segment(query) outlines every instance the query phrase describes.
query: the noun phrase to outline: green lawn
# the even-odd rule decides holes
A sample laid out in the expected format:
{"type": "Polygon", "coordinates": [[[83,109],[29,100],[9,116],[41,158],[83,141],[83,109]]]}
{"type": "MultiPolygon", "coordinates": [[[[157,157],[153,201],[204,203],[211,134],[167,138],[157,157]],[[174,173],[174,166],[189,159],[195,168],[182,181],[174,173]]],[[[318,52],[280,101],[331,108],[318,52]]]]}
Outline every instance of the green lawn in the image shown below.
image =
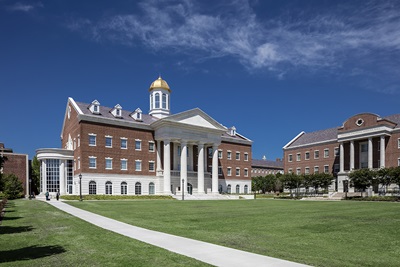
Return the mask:
{"type": "Polygon", "coordinates": [[[349,201],[335,202],[324,201],[316,202],[309,201],[271,200],[260,199],[260,200],[214,201],[98,201],[68,202],[72,205],[134,225],[248,251],[316,266],[400,266],[400,203],[374,202],[353,202],[349,201]]]}
{"type": "Polygon", "coordinates": [[[17,200],[8,202],[5,216],[0,227],[0,266],[131,266],[209,266],[201,262],[164,250],[100,228],[60,211],[44,202],[32,200],[17,200]]]}

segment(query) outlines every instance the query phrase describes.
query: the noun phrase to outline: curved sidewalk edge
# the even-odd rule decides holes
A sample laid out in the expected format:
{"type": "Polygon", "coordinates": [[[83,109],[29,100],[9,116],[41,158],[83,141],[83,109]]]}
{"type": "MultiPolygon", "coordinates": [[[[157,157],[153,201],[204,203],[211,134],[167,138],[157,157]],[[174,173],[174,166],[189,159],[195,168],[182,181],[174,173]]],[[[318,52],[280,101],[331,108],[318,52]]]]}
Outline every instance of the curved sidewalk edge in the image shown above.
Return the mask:
{"type": "Polygon", "coordinates": [[[306,265],[252,253],[200,241],[155,231],[149,230],[131,225],[93,213],[80,209],[76,208],[61,201],[45,201],[53,206],[74,216],[100,227],[131,238],[183,255],[187,256],[212,265],[219,266],[262,266],[285,267],[294,267],[309,266],[306,265]]]}

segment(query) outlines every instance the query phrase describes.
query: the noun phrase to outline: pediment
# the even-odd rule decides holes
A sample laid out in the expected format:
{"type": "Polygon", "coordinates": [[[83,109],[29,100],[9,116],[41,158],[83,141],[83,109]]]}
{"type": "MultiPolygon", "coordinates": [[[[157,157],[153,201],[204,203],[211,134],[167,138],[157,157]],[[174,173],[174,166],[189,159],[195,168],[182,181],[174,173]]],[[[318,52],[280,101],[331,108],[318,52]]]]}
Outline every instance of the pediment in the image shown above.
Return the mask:
{"type": "Polygon", "coordinates": [[[163,122],[166,123],[182,124],[182,126],[192,126],[204,128],[217,130],[226,131],[226,128],[212,118],[208,114],[197,108],[191,110],[176,114],[162,119],[156,122],[158,124],[163,122]]]}

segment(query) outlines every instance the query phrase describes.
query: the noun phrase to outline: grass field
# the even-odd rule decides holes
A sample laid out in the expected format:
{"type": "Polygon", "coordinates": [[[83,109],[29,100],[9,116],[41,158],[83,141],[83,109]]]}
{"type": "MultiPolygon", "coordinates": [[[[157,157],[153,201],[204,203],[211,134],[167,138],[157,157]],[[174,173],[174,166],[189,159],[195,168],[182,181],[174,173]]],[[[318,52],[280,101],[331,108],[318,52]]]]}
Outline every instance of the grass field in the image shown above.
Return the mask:
{"type": "Polygon", "coordinates": [[[239,249],[316,266],[400,266],[400,203],[364,202],[354,202],[348,201],[336,202],[320,201],[322,202],[281,200],[261,200],[215,201],[99,201],[68,202],[72,205],[137,226],[205,241],[239,249]]]}
{"type": "Polygon", "coordinates": [[[62,212],[42,201],[18,200],[8,202],[5,216],[0,227],[0,266],[110,266],[209,266],[201,262],[161,249],[99,228],[86,222],[62,212]]]}

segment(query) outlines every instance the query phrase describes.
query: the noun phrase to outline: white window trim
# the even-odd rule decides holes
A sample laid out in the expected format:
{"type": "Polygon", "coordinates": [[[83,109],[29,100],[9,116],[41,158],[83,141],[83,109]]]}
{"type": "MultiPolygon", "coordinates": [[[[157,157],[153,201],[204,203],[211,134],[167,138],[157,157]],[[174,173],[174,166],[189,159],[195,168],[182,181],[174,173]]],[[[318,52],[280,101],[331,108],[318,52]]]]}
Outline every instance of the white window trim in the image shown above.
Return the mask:
{"type": "Polygon", "coordinates": [[[78,169],[80,169],[80,165],[81,161],[80,163],[80,157],[78,157],[78,169]]]}
{"type": "Polygon", "coordinates": [[[288,154],[288,162],[293,162],[293,155],[292,154],[288,154]]]}
{"type": "Polygon", "coordinates": [[[222,166],[218,166],[218,176],[223,176],[222,166]]]}
{"type": "Polygon", "coordinates": [[[293,169],[291,168],[289,168],[288,171],[289,174],[293,173],[293,169]]]}
{"type": "Polygon", "coordinates": [[[301,161],[301,153],[297,153],[296,156],[296,160],[297,162],[301,161]]]}
{"type": "Polygon", "coordinates": [[[95,137],[94,141],[95,139],[95,144],[90,144],[90,137],[89,138],[89,146],[96,146],[97,144],[97,135],[92,133],[87,134],[90,136],[95,136],[93,137],[95,137]]]}
{"type": "Polygon", "coordinates": [[[105,138],[106,139],[105,143],[105,147],[110,148],[112,148],[113,138],[112,136],[106,135],[105,138]],[[107,146],[107,138],[110,138],[111,140],[111,145],[109,146],[107,146]]]}
{"type": "Polygon", "coordinates": [[[89,169],[96,169],[97,167],[97,157],[93,156],[89,156],[89,169]],[[93,167],[90,166],[90,159],[95,159],[95,166],[93,167]]]}
{"type": "Polygon", "coordinates": [[[122,149],[126,149],[124,150],[128,149],[128,138],[124,137],[122,137],[120,138],[121,142],[120,148],[122,149]],[[125,140],[126,142],[126,147],[122,147],[122,140],[125,140]]]}
{"type": "Polygon", "coordinates": [[[121,158],[121,170],[126,171],[128,170],[128,159],[123,158],[122,160],[121,158]],[[122,167],[122,162],[125,161],[126,163],[126,167],[124,170],[122,167]]]}
{"type": "Polygon", "coordinates": [[[400,158],[398,158],[398,166],[400,166],[400,158]]]}
{"type": "Polygon", "coordinates": [[[319,156],[319,150],[314,150],[314,159],[319,159],[320,154],[319,156]],[[316,157],[316,152],[318,152],[318,157],[316,157]]]}
{"type": "Polygon", "coordinates": [[[137,151],[141,151],[142,149],[142,140],[138,139],[135,139],[135,150],[137,151]],[[136,142],[140,142],[140,147],[138,150],[136,147],[136,142]]]}
{"type": "Polygon", "coordinates": [[[310,174],[310,169],[307,165],[307,167],[305,167],[305,174],[310,174]],[[308,171],[309,172],[306,171],[307,169],[308,171]]]}
{"type": "Polygon", "coordinates": [[[314,166],[314,173],[316,173],[316,169],[318,169],[318,173],[320,173],[319,170],[319,166],[314,166]]]}
{"type": "Polygon", "coordinates": [[[231,150],[227,150],[227,159],[230,160],[232,159],[232,151],[231,150]]]}
{"type": "Polygon", "coordinates": [[[151,172],[155,172],[155,161],[151,160],[150,162],[149,160],[149,171],[151,172]],[[154,165],[154,167],[152,171],[150,168],[150,163],[153,163],[154,165]]]}
{"type": "Polygon", "coordinates": [[[324,149],[324,158],[329,158],[329,148],[325,148],[327,149],[324,149]],[[327,153],[328,151],[327,156],[325,152],[327,151],[327,153]]]}
{"type": "Polygon", "coordinates": [[[113,161],[112,163],[113,159],[114,158],[106,157],[105,160],[106,161],[105,164],[105,169],[108,170],[112,170],[113,168],[113,161]],[[107,168],[107,160],[111,160],[111,168],[107,168]]]}
{"type": "Polygon", "coordinates": [[[218,149],[218,159],[223,159],[223,150],[222,149],[218,149]]]}
{"type": "Polygon", "coordinates": [[[155,152],[156,148],[155,150],[155,143],[156,142],[152,141],[147,142],[149,143],[149,152],[155,152]],[[150,150],[150,144],[153,144],[153,150],[150,150]]]}
{"type": "Polygon", "coordinates": [[[324,173],[330,173],[329,172],[329,165],[324,165],[324,173]],[[327,171],[325,172],[326,168],[327,166],[327,171]]]}
{"type": "Polygon", "coordinates": [[[400,149],[400,138],[398,138],[398,149],[400,149]]]}
{"type": "Polygon", "coordinates": [[[142,160],[135,160],[135,171],[142,171],[142,160]],[[140,163],[140,170],[137,169],[137,165],[136,165],[139,161],[140,163]]]}
{"type": "Polygon", "coordinates": [[[80,147],[80,135],[79,133],[77,137],[78,139],[78,147],[80,147]]]}
{"type": "Polygon", "coordinates": [[[240,167],[236,167],[235,176],[240,176],[240,167]]]}
{"type": "Polygon", "coordinates": [[[241,154],[240,151],[236,151],[235,155],[235,159],[239,161],[241,157],[240,154],[241,154]],[[238,156],[238,157],[237,158],[237,156],[238,156]]]}
{"type": "Polygon", "coordinates": [[[231,167],[227,167],[227,176],[232,176],[232,168],[231,167]]]}
{"type": "Polygon", "coordinates": [[[248,168],[244,168],[244,177],[248,177],[248,168]]]}
{"type": "Polygon", "coordinates": [[[297,168],[296,169],[296,175],[300,175],[301,173],[301,168],[299,167],[297,168]]]}
{"type": "Polygon", "coordinates": [[[248,155],[249,155],[246,151],[244,154],[244,161],[248,161],[248,155]]]}
{"type": "Polygon", "coordinates": [[[335,147],[334,150],[334,155],[335,157],[340,155],[340,152],[339,147],[335,147]],[[336,152],[337,150],[337,154],[336,152]]]}
{"type": "Polygon", "coordinates": [[[305,153],[304,159],[306,160],[310,160],[310,153],[311,152],[307,151],[305,153]],[[308,159],[306,156],[308,152],[308,159]]]}

